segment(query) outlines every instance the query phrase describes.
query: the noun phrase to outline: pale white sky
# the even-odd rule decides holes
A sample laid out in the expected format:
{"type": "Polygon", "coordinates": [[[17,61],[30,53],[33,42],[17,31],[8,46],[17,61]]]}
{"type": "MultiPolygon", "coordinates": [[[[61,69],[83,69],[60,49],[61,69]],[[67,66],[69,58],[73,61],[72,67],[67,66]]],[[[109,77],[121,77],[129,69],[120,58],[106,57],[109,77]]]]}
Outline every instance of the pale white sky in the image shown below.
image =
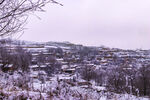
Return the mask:
{"type": "Polygon", "coordinates": [[[42,13],[35,13],[42,19],[40,20],[32,15],[30,17],[26,26],[27,29],[26,29],[24,33],[20,39],[24,40],[35,41],[68,41],[73,43],[98,46],[104,45],[109,47],[113,47],[129,49],[135,49],[139,48],[146,49],[150,49],[150,0],[59,0],[60,2],[64,4],[64,6],[63,7],[55,4],[50,4],[45,7],[46,12],[42,13]]]}

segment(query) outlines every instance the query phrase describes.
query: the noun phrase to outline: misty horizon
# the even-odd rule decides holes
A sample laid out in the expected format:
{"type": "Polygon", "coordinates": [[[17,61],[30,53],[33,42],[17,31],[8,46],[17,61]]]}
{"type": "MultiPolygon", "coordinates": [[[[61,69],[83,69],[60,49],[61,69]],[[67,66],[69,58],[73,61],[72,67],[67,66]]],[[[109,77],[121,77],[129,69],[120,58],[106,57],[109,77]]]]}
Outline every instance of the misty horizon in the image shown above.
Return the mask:
{"type": "Polygon", "coordinates": [[[131,50],[150,50],[150,49],[134,48],[136,49],[125,48],[113,47],[106,45],[88,45],[80,43],[75,43],[68,41],[50,41],[52,40],[48,41],[34,41],[30,40],[32,41],[27,40],[23,40],[19,39],[19,41],[22,41],[32,43],[45,43],[49,42],[54,43],[67,43],[76,45],[80,45],[90,47],[104,47],[112,49],[114,48],[115,49],[131,50]]]}
{"type": "MultiPolygon", "coordinates": [[[[89,46],[100,46],[102,45],[113,48],[132,49],[150,49],[150,44],[149,46],[150,41],[149,36],[150,38],[150,28],[149,30],[150,24],[150,9],[150,1],[148,0],[143,1],[141,0],[126,0],[128,1],[122,0],[109,1],[101,0],[85,0],[69,1],[65,0],[61,1],[59,0],[57,1],[65,5],[63,6],[62,6],[55,4],[50,4],[45,7],[46,12],[42,13],[35,13],[36,16],[31,16],[29,18],[26,28],[27,28],[24,32],[24,33],[20,38],[21,40],[36,41],[41,42],[52,41],[56,41],[60,42],[67,41],[77,44],[81,44],[89,46]],[[39,16],[40,20],[36,17],[37,16],[39,16]]],[[[15,38],[19,37],[21,35],[16,35],[15,38]]]]}

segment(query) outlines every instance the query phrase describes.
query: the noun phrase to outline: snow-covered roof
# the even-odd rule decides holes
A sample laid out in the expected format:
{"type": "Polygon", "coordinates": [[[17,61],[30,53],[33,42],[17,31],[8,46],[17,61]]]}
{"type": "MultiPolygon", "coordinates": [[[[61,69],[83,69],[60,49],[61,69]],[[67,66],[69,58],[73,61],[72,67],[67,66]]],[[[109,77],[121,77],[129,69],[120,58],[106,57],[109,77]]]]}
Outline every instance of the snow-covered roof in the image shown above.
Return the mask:
{"type": "Polygon", "coordinates": [[[98,91],[106,90],[106,88],[101,86],[92,86],[92,88],[97,90],[98,91]]]}
{"type": "Polygon", "coordinates": [[[62,67],[60,68],[65,69],[69,67],[70,66],[66,65],[62,65],[62,67]]]}
{"type": "Polygon", "coordinates": [[[47,45],[46,44],[45,48],[57,48],[59,47],[47,45]]]}

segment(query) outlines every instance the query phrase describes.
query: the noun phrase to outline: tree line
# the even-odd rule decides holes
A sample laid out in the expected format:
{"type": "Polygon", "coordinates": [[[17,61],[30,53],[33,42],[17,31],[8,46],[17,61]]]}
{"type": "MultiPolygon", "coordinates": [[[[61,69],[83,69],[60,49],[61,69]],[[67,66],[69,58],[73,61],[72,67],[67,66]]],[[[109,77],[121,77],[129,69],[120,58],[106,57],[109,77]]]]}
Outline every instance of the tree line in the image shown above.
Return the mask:
{"type": "Polygon", "coordinates": [[[83,79],[88,80],[86,81],[90,81],[92,80],[96,82],[98,86],[106,86],[108,90],[113,92],[120,93],[127,93],[139,96],[150,96],[150,65],[142,65],[138,68],[139,67],[130,67],[126,65],[127,66],[119,66],[103,67],[94,70],[91,66],[84,65],[80,71],[80,73],[83,79]]]}

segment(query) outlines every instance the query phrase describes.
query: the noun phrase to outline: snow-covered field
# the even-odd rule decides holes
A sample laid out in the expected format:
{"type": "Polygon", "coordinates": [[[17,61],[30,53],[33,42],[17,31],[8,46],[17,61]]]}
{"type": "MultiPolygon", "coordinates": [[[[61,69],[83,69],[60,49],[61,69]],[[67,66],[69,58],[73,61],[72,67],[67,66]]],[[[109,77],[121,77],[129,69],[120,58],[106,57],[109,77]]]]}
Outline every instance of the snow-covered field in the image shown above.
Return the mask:
{"type": "Polygon", "coordinates": [[[11,75],[1,72],[0,77],[1,81],[0,82],[0,99],[3,100],[149,100],[149,98],[139,97],[127,94],[120,94],[112,93],[107,91],[103,91],[105,90],[105,87],[94,86],[88,87],[90,86],[83,86],[73,85],[75,86],[70,85],[67,81],[59,81],[60,77],[61,78],[61,80],[64,75],[56,75],[50,78],[51,80],[43,82],[42,82],[37,79],[31,79],[29,74],[27,73],[22,76],[22,75],[17,72],[12,75],[11,75]]]}
{"type": "MultiPolygon", "coordinates": [[[[128,79],[129,75],[124,73],[123,75],[119,73],[120,71],[124,72],[124,70],[116,69],[121,63],[130,65],[128,66],[124,66],[126,71],[129,71],[136,66],[135,68],[142,67],[142,63],[148,63],[149,65],[150,59],[144,54],[144,50],[142,53],[138,54],[140,52],[136,52],[130,55],[133,51],[125,51],[117,49],[116,50],[108,48],[102,48],[96,53],[99,53],[95,55],[95,48],[89,48],[83,46],[79,46],[68,44],[53,43],[53,45],[38,44],[38,45],[33,44],[23,45],[22,46],[26,51],[26,49],[32,53],[32,64],[28,66],[30,70],[26,72],[22,72],[20,67],[12,73],[9,73],[9,70],[5,73],[0,70],[0,100],[150,100],[150,97],[140,97],[125,93],[126,94],[119,94],[112,92],[105,87],[108,80],[105,80],[112,75],[117,75],[116,79],[122,78],[120,82],[124,81],[125,85],[131,83],[128,79]],[[95,80],[100,77],[102,78],[99,79],[99,83],[95,80]],[[128,76],[124,78],[124,74],[128,76]],[[90,72],[92,71],[95,72],[94,74],[90,72]],[[85,71],[84,75],[81,74],[85,71]],[[86,52],[88,48],[89,52],[86,52]],[[94,76],[94,78],[89,79],[94,76]]],[[[17,45],[13,45],[10,49],[15,50],[15,46],[17,45]]],[[[135,75],[136,70],[133,70],[133,73],[130,75],[135,75]]],[[[139,75],[140,70],[136,72],[136,75],[139,75]]],[[[9,68],[14,66],[9,63],[10,67],[9,68]]],[[[110,78],[112,82],[113,78],[110,78]]],[[[118,93],[124,93],[123,91],[118,93]]],[[[131,91],[127,93],[132,93],[131,91]]],[[[21,62],[24,64],[24,61],[21,62]]],[[[22,57],[21,55],[19,59],[22,57]]],[[[15,62],[20,61],[18,60],[15,62]]],[[[146,75],[149,76],[149,74],[146,75]]]]}

